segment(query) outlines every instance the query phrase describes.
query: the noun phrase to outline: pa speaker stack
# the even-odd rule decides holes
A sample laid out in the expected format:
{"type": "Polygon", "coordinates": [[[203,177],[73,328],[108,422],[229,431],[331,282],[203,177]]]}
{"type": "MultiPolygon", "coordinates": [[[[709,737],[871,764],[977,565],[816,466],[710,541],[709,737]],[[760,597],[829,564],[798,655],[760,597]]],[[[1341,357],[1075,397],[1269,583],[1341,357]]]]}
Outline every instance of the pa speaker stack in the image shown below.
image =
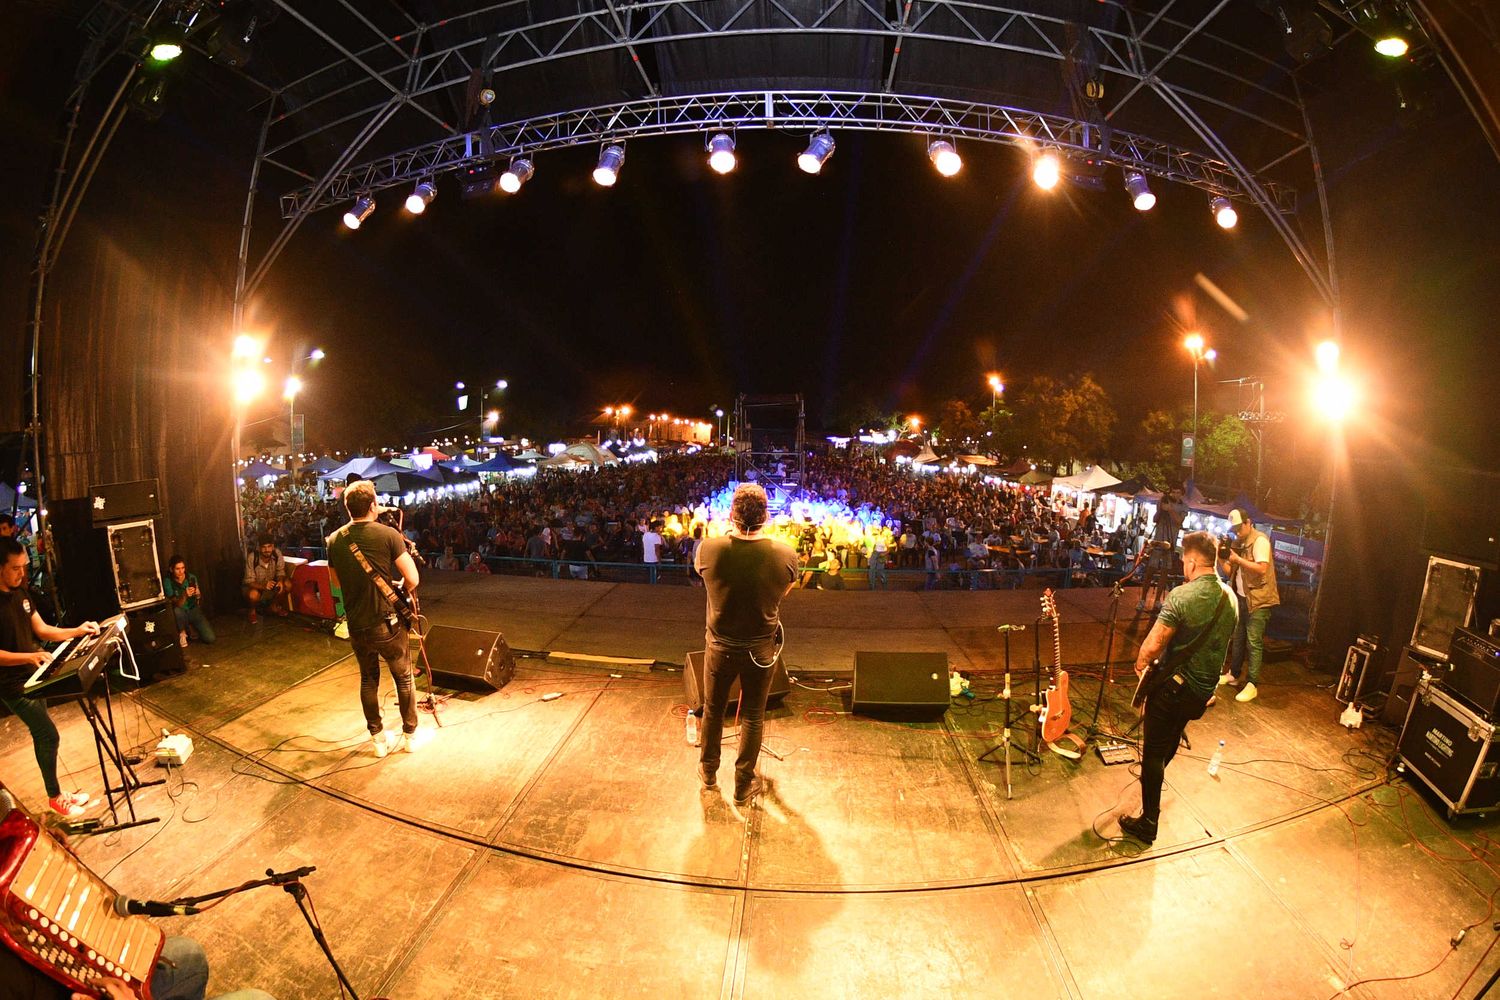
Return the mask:
{"type": "Polygon", "coordinates": [[[944,652],[882,652],[856,651],[852,695],[852,710],[859,714],[939,718],[945,713],[950,703],[948,657],[944,652]]]}
{"type": "Polygon", "coordinates": [[[423,641],[427,659],[436,682],[453,687],[476,688],[493,692],[503,687],[514,677],[515,663],[513,654],[501,632],[433,624],[423,641]]]}

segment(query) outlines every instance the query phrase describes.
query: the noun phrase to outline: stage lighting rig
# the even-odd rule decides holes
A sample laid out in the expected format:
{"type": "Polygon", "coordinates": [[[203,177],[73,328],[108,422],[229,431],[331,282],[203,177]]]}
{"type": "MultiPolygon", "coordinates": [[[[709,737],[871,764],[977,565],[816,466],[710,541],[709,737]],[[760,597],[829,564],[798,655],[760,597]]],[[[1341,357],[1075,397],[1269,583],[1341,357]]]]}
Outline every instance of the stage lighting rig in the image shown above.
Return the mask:
{"type": "Polygon", "coordinates": [[[358,230],[363,223],[375,210],[375,201],[372,195],[360,195],[343,217],[343,223],[349,230],[358,230]]]}
{"type": "Polygon", "coordinates": [[[709,154],[708,161],[710,167],[717,173],[723,175],[732,172],[737,164],[735,139],[727,133],[723,132],[714,133],[709,139],[706,148],[709,154]]]}
{"type": "Polygon", "coordinates": [[[1050,191],[1056,187],[1061,177],[1061,166],[1059,157],[1055,152],[1047,151],[1037,156],[1033,164],[1032,177],[1036,186],[1045,191],[1050,191]]]}
{"type": "Polygon", "coordinates": [[[934,167],[943,177],[954,177],[962,168],[962,159],[951,141],[940,139],[930,141],[928,148],[928,156],[934,167]]]}
{"type": "Polygon", "coordinates": [[[522,157],[515,157],[510,163],[506,171],[500,176],[498,185],[503,192],[510,194],[517,193],[526,182],[532,177],[534,170],[533,164],[529,159],[522,157]]]}
{"type": "Polygon", "coordinates": [[[413,215],[421,215],[436,196],[435,184],[431,181],[423,181],[418,183],[413,191],[406,199],[404,205],[407,212],[413,215]]]}
{"type": "Polygon", "coordinates": [[[1152,209],[1156,203],[1156,197],[1150,189],[1146,176],[1138,171],[1127,169],[1124,173],[1124,185],[1127,192],[1131,196],[1133,206],[1136,210],[1144,212],[1152,209]]]}
{"type": "Polygon", "coordinates": [[[806,173],[815,175],[819,173],[828,159],[832,156],[836,148],[836,143],[830,132],[824,130],[813,135],[806,149],[797,158],[797,166],[806,173]]]}
{"type": "Polygon", "coordinates": [[[1229,198],[1219,195],[1212,198],[1210,205],[1215,222],[1223,229],[1227,230],[1234,229],[1238,221],[1238,215],[1229,198]]]}
{"type": "Polygon", "coordinates": [[[604,146],[601,150],[597,165],[593,172],[593,180],[602,187],[612,187],[616,183],[625,158],[625,149],[623,145],[615,143],[611,143],[604,146]]]}

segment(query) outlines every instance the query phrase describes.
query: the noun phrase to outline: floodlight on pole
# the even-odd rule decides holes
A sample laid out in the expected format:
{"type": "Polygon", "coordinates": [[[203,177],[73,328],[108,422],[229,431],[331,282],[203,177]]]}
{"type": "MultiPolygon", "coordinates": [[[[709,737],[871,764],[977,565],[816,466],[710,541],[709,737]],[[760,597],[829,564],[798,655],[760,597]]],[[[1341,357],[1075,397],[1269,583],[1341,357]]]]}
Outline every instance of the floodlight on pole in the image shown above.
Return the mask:
{"type": "Polygon", "coordinates": [[[323,360],[326,356],[326,353],[320,348],[315,348],[308,356],[309,360],[316,362],[323,360]]]}
{"type": "Polygon", "coordinates": [[[832,156],[836,148],[836,143],[830,132],[825,130],[812,136],[806,149],[798,155],[797,166],[806,173],[815,175],[819,173],[828,159],[832,156]]]}
{"type": "Polygon", "coordinates": [[[719,132],[710,137],[707,144],[709,166],[717,173],[723,175],[732,172],[737,164],[735,139],[727,133],[719,132]]]}
{"type": "Polygon", "coordinates": [[[929,159],[937,171],[944,177],[953,177],[962,170],[962,160],[951,140],[937,139],[929,143],[927,152],[929,159]]]}
{"type": "Polygon", "coordinates": [[[238,406],[243,407],[253,401],[265,390],[265,377],[256,367],[238,369],[233,375],[231,381],[234,401],[238,406]]]}
{"type": "Polygon", "coordinates": [[[512,159],[506,171],[500,176],[498,184],[501,190],[510,194],[517,193],[521,188],[534,174],[534,166],[529,159],[522,157],[512,159]]]}
{"type": "Polygon", "coordinates": [[[289,401],[293,401],[303,388],[303,382],[297,375],[289,375],[284,382],[283,398],[289,401]]]}
{"type": "Polygon", "coordinates": [[[623,145],[612,143],[601,148],[598,164],[593,172],[593,179],[599,185],[605,187],[612,187],[616,183],[625,158],[625,149],[623,145]]]}

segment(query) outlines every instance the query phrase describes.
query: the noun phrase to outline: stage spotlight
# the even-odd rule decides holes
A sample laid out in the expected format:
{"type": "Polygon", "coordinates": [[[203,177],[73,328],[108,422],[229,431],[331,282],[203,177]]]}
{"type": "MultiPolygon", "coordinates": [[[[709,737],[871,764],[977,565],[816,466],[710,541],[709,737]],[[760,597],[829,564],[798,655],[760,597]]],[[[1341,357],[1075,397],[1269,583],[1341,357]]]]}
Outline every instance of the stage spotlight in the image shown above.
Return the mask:
{"type": "Polygon", "coordinates": [[[726,133],[721,132],[713,135],[708,141],[707,148],[709,153],[708,162],[711,169],[722,175],[734,170],[737,164],[737,159],[735,151],[736,145],[734,138],[726,133]]]}
{"type": "Polygon", "coordinates": [[[602,149],[599,157],[598,164],[593,172],[593,180],[602,187],[612,187],[616,182],[625,157],[625,150],[623,146],[618,144],[609,144],[602,149]]]}
{"type": "Polygon", "coordinates": [[[1142,172],[1131,170],[1126,170],[1124,175],[1126,192],[1131,196],[1133,205],[1135,209],[1142,212],[1151,210],[1156,202],[1156,196],[1150,191],[1146,177],[1142,172]]]}
{"type": "Polygon", "coordinates": [[[501,176],[498,183],[501,190],[510,194],[517,193],[525,183],[532,177],[534,170],[532,162],[524,157],[513,158],[507,169],[501,176]]]}
{"type": "Polygon", "coordinates": [[[1239,215],[1228,198],[1221,195],[1213,198],[1211,202],[1211,210],[1217,225],[1226,230],[1233,229],[1237,224],[1239,215]]]}
{"type": "Polygon", "coordinates": [[[834,153],[836,146],[833,136],[826,130],[812,136],[805,151],[798,155],[797,166],[806,173],[815,175],[819,173],[826,162],[834,153]]]}
{"type": "Polygon", "coordinates": [[[1032,174],[1034,183],[1043,190],[1051,190],[1057,186],[1061,176],[1061,166],[1058,156],[1052,152],[1045,152],[1037,157],[1034,164],[1032,174]]]}
{"type": "Polygon", "coordinates": [[[375,201],[371,195],[361,195],[348,212],[343,215],[343,223],[349,230],[358,230],[363,222],[375,211],[375,201]]]}
{"type": "Polygon", "coordinates": [[[951,177],[959,173],[962,168],[962,160],[951,141],[939,139],[928,143],[928,156],[937,171],[944,177],[951,177]]]}
{"type": "Polygon", "coordinates": [[[1338,369],[1340,357],[1340,345],[1335,340],[1324,340],[1315,347],[1315,358],[1318,369],[1326,374],[1334,373],[1338,369]]]}
{"type": "Polygon", "coordinates": [[[163,27],[154,37],[149,49],[149,55],[152,60],[159,63],[171,62],[182,54],[186,34],[185,29],[181,24],[174,22],[163,27]]]}
{"type": "Polygon", "coordinates": [[[1409,42],[1401,35],[1393,32],[1379,34],[1374,43],[1375,51],[1384,56],[1392,58],[1398,58],[1406,55],[1409,49],[1409,42]]]}
{"type": "Polygon", "coordinates": [[[424,181],[417,184],[413,192],[407,198],[405,202],[405,208],[408,213],[415,215],[419,215],[423,213],[428,205],[435,199],[436,193],[435,185],[430,181],[424,181]]]}

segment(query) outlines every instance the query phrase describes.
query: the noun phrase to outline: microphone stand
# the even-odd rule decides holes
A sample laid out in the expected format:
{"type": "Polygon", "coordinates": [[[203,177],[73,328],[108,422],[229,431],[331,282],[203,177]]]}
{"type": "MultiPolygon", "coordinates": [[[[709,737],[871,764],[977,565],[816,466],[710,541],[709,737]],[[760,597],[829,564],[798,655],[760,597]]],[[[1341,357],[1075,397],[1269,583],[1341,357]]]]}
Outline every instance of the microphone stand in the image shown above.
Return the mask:
{"type": "MultiPolygon", "coordinates": [[[[1013,748],[1011,734],[1011,669],[1010,636],[1013,631],[1023,631],[1026,626],[1008,624],[996,627],[1004,637],[1005,670],[1002,697],[1005,707],[1005,718],[1001,742],[979,756],[978,761],[988,760],[998,751],[1002,751],[1007,795],[1007,799],[1013,798],[1011,778],[1011,762],[1010,753],[1013,748]]],[[[1018,744],[1013,747],[1020,751],[1034,763],[1041,763],[1039,753],[1018,744]]]]}
{"type": "Polygon", "coordinates": [[[307,890],[300,880],[316,871],[315,866],[307,866],[290,871],[279,873],[270,868],[265,871],[267,877],[246,882],[236,886],[204,894],[172,900],[173,904],[195,906],[201,903],[227,897],[250,889],[272,885],[280,886],[294,899],[313,936],[336,975],[337,979],[353,1000],[359,1000],[358,995],[335,958],[325,936],[310,907],[307,890]]]}
{"type": "Polygon", "coordinates": [[[1109,737],[1112,741],[1135,744],[1139,741],[1107,731],[1098,725],[1105,687],[1112,684],[1112,652],[1117,629],[1118,610],[1123,591],[1123,579],[1115,583],[1112,590],[1107,635],[1106,650],[1093,712],[1093,717],[1086,736],[1086,742],[1092,742],[1101,735],[1109,737]]]}

